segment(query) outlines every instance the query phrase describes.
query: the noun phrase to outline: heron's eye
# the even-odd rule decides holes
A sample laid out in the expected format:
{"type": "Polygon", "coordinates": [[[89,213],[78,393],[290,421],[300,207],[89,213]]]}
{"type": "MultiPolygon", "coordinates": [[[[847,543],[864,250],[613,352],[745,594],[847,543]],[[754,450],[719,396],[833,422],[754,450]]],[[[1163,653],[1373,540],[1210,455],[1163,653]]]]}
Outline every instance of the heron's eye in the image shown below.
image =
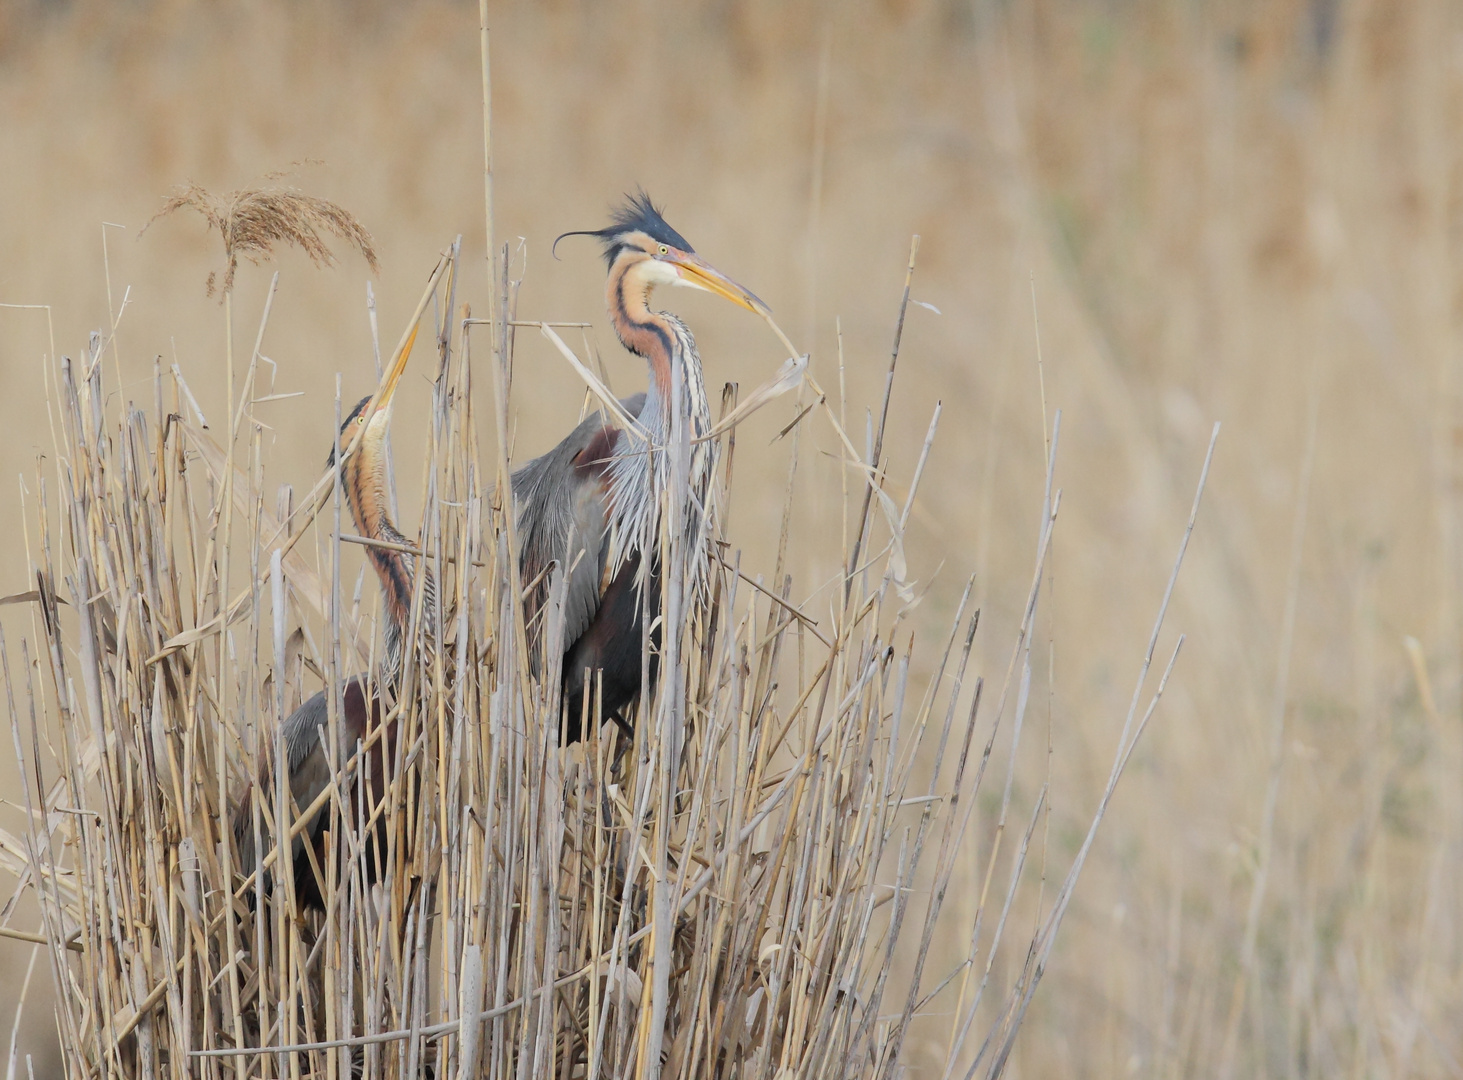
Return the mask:
{"type": "Polygon", "coordinates": [[[661,244],[659,247],[659,255],[665,255],[668,253],[668,249],[667,245],[661,244]]]}
{"type": "Polygon", "coordinates": [[[365,417],[366,416],[362,415],[357,417],[357,423],[363,425],[365,424],[365,417]]]}

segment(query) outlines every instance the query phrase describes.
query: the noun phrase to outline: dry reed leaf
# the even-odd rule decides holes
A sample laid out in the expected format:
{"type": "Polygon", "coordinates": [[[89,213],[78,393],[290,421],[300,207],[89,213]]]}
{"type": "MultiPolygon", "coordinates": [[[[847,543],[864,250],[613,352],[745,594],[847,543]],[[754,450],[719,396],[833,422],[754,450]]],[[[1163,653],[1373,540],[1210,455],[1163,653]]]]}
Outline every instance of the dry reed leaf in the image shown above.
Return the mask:
{"type": "MultiPolygon", "coordinates": [[[[350,211],[333,202],[286,187],[249,187],[217,196],[192,180],[174,190],[143,231],[159,219],[189,207],[201,213],[209,227],[218,231],[223,241],[227,263],[221,290],[230,291],[240,256],[256,263],[272,255],[277,244],[298,247],[318,266],[333,266],[335,257],[326,241],[326,234],[335,236],[360,252],[373,272],[380,270],[370,233],[350,211]]],[[[215,274],[206,279],[208,296],[215,292],[215,274]]]]}

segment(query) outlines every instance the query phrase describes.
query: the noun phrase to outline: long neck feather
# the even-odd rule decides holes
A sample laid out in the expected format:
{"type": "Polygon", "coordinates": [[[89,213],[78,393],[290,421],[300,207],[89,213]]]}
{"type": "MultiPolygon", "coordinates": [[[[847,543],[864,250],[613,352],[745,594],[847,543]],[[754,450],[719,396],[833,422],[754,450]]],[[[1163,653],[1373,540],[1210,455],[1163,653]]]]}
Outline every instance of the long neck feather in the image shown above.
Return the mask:
{"type": "MultiPolygon", "coordinates": [[[[649,377],[646,399],[638,417],[642,432],[623,431],[610,466],[611,563],[613,573],[634,553],[655,551],[660,533],[661,507],[672,485],[671,462],[666,450],[683,429],[691,442],[689,466],[689,505],[685,523],[687,581],[698,587],[705,579],[706,544],[712,513],[707,501],[715,458],[714,444],[693,441],[710,429],[710,413],[699,354],[689,329],[676,316],[649,308],[649,285],[635,273],[635,263],[613,271],[607,286],[609,314],[624,347],[646,359],[649,377]]],[[[660,560],[651,558],[641,563],[643,573],[660,560]]]]}

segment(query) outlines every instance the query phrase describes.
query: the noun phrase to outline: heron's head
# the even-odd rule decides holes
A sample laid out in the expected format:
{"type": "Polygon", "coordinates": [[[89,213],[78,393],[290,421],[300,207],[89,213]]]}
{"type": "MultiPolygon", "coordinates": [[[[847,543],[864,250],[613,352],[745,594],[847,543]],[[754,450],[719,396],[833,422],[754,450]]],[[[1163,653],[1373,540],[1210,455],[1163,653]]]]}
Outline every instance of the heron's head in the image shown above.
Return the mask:
{"type": "MultiPolygon", "coordinates": [[[[389,424],[390,404],[379,406],[368,419],[367,412],[373,396],[368,395],[355,405],[343,423],[340,431],[339,445],[342,450],[348,448],[358,432],[363,434],[353,457],[368,459],[383,446],[389,424]]],[[[326,459],[327,468],[334,465],[336,449],[332,447],[326,459]]]]}
{"type": "MultiPolygon", "coordinates": [[[[392,403],[395,390],[404,371],[417,332],[414,327],[410,338],[393,365],[377,395],[369,395],[357,403],[343,421],[339,435],[339,447],[344,451],[360,433],[355,454],[346,459],[345,468],[369,468],[372,462],[380,460],[384,450],[384,442],[389,427],[392,403]],[[379,397],[374,412],[370,408],[373,397],[379,397]]],[[[333,445],[326,461],[327,468],[334,466],[336,449],[333,445]]]]}
{"type": "Polygon", "coordinates": [[[642,191],[630,196],[613,213],[612,223],[604,229],[564,233],[558,239],[572,235],[590,235],[601,241],[612,288],[618,283],[643,289],[646,294],[657,285],[682,286],[711,292],[760,315],[767,316],[771,312],[758,297],[702,260],[687,241],[669,225],[647,195],[642,191]]]}

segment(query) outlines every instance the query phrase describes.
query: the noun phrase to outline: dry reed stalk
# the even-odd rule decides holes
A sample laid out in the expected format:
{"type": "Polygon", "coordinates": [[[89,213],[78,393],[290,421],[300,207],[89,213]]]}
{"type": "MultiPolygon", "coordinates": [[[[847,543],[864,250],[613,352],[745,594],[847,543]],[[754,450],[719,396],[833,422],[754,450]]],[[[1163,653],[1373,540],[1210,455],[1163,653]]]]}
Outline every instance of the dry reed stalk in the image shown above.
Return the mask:
{"type": "MultiPolygon", "coordinates": [[[[492,320],[498,442],[485,464],[471,398],[470,315],[455,309],[456,245],[434,272],[416,315],[438,301],[437,369],[424,457],[417,588],[397,707],[396,766],[386,790],[348,801],[360,747],[322,798],[337,844],[320,867],[326,912],[302,912],[285,844],[320,807],[293,807],[279,771],[273,797],[254,800],[257,864],[238,866],[225,827],[228,794],[271,747],[281,719],[321,672],[338,725],[341,680],[372,663],[373,635],[358,635],[338,571],[344,520],[333,472],[292,517],[265,511],[262,438],[246,404],[231,418],[245,438],[236,455],[175,414],[187,388],[157,368],[151,417],[130,405],[107,411],[100,364],[59,364],[55,518],[39,477],[36,632],[23,643],[24,677],[16,680],[0,640],[13,737],[26,774],[27,835],[0,835],[0,862],[40,903],[68,1075],[329,1077],[422,1075],[507,1078],[895,1076],[911,1025],[938,1000],[956,1000],[946,1075],[1001,1074],[1088,849],[1085,845],[995,1008],[984,1007],[1021,882],[1046,791],[1009,856],[993,845],[966,955],[951,959],[932,950],[953,919],[944,910],[1001,726],[1012,729],[999,825],[1004,827],[1030,682],[1029,641],[1061,495],[1053,483],[1061,415],[1053,427],[1043,521],[1028,605],[994,714],[982,717],[982,680],[968,669],[979,618],[967,586],[921,693],[901,540],[941,414],[937,408],[901,508],[884,492],[883,422],[860,457],[818,385],[814,404],[848,457],[838,602],[825,623],[809,614],[780,565],[766,583],[729,547],[713,568],[709,609],[694,612],[673,569],[666,583],[660,685],[641,703],[633,737],[594,723],[582,746],[560,748],[557,656],[536,679],[509,510],[495,496],[510,465],[505,437],[517,289],[502,252],[492,320]],[[367,885],[365,833],[384,820],[389,837],[375,885],[367,885]],[[1008,877],[994,933],[984,933],[986,893],[1002,864],[1008,877]],[[292,549],[311,523],[328,579],[292,549]],[[250,582],[231,598],[224,565],[231,545],[250,582]],[[439,609],[423,605],[421,581],[428,567],[438,583],[439,609]]],[[[738,406],[734,387],[723,396],[723,487],[731,482],[736,420],[792,383],[785,371],[738,406]]],[[[677,431],[664,543],[682,543],[687,433],[677,431]]],[[[1088,844],[1152,706],[1138,722],[1130,715],[1088,844]]],[[[543,613],[550,640],[562,615],[562,575],[554,576],[543,613]]],[[[538,322],[592,386],[592,368],[538,322]]],[[[784,497],[795,498],[796,454],[784,497]]],[[[792,541],[785,513],[778,552],[792,541]]]]}

